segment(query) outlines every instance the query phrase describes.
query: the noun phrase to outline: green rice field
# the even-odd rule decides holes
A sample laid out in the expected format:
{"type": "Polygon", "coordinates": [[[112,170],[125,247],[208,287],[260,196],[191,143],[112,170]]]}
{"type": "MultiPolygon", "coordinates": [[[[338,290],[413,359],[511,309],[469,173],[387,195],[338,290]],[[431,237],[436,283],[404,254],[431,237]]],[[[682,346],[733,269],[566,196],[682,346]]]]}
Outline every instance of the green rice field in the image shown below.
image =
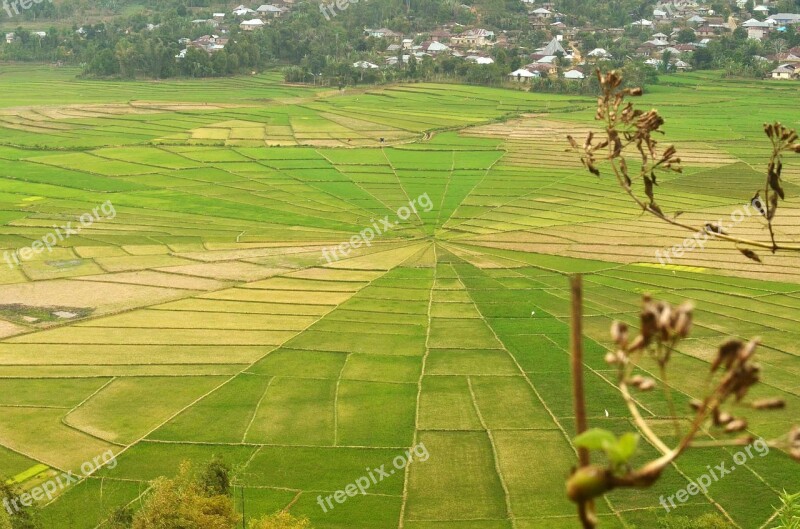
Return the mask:
{"type": "MultiPolygon", "coordinates": [[[[102,529],[114,508],[138,505],[153,478],[174,475],[184,460],[200,465],[219,455],[233,468],[237,508],[250,518],[284,509],[310,519],[316,529],[566,529],[580,526],[563,484],[577,461],[569,374],[569,274],[585,273],[586,384],[591,425],[622,433],[635,429],[603,357],[612,344],[607,331],[613,319],[636,325],[642,293],[676,303],[689,298],[697,304],[695,329],[671,363],[671,384],[680,410],[703,393],[710,356],[726,337],[763,337],[759,355],[764,381],[753,393],[785,398],[787,409],[750,416],[749,432],[769,439],[785,433],[800,414],[800,260],[791,254],[763,255],[763,264],[747,260],[732,245],[716,240],[661,267],[653,252],[681,243],[686,234],[640,214],[607,174],[599,180],[585,171],[564,138],[591,130],[594,99],[455,85],[411,84],[338,92],[283,84],[279,74],[198,81],[122,82],[78,80],[74,69],[0,65],[0,353],[0,474],[28,488],[111,451],[117,460],[39,507],[47,529],[102,529]],[[422,442],[429,454],[326,513],[317,502],[422,442]],[[81,229],[27,259],[23,253],[68,223],[81,229]],[[381,226],[381,218],[391,226],[364,244],[351,244],[365,230],[381,226]],[[95,210],[94,221],[82,227],[81,216],[95,210]],[[416,200],[416,212],[399,213],[416,200]]],[[[685,172],[660,180],[660,206],[696,223],[727,217],[761,186],[770,146],[760,126],[773,119],[800,128],[796,89],[786,84],[724,80],[707,73],[666,77],[640,100],[668,118],[665,130],[684,160],[685,172]]],[[[692,517],[715,511],[741,529],[768,528],[780,490],[800,491],[800,468],[776,447],[674,511],[692,517]]],[[[658,502],[736,451],[728,447],[690,450],[651,489],[614,491],[598,507],[602,528],[652,528],[665,513],[658,502]]],[[[786,199],[775,225],[782,238],[800,240],[800,159],[786,159],[786,199]]],[[[670,431],[669,410],[660,392],[637,394],[643,413],[656,431],[670,431]]],[[[731,230],[749,238],[767,238],[766,224],[752,216],[731,230]]],[[[636,463],[658,453],[643,441],[636,463]]]]}

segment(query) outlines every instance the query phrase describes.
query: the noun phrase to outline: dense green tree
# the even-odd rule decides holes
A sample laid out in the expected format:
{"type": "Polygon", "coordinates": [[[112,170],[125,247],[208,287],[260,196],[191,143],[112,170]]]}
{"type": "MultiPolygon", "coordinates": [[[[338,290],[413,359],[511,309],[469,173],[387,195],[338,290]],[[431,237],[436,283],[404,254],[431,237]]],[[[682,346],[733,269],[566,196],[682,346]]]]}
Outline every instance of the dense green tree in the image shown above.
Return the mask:
{"type": "Polygon", "coordinates": [[[192,475],[190,463],[182,463],[178,476],[172,479],[162,477],[154,481],[146,499],[140,510],[133,517],[132,529],[232,529],[241,518],[235,511],[232,499],[226,495],[209,494],[206,483],[192,475]]]}

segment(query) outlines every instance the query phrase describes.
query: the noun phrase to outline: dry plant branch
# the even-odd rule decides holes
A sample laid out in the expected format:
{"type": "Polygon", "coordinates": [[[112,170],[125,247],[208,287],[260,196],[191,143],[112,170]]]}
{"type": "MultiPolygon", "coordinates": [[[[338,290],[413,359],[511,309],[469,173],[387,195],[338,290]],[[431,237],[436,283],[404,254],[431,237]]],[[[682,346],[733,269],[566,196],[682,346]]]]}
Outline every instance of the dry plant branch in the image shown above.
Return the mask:
{"type": "Polygon", "coordinates": [[[708,223],[702,226],[696,226],[677,220],[682,212],[667,215],[657,203],[655,196],[659,172],[682,172],[681,161],[674,146],[669,146],[662,150],[654,136],[665,133],[660,129],[666,121],[656,110],[643,111],[635,108],[628,98],[642,96],[642,90],[638,88],[623,88],[623,76],[615,70],[603,75],[598,69],[597,74],[602,91],[595,119],[604,123],[604,132],[601,138],[590,132],[582,146],[571,136],[567,136],[572,150],[580,153],[583,165],[595,176],[600,176],[600,163],[608,162],[619,185],[641,209],[672,225],[696,233],[706,233],[735,244],[741,253],[751,260],[762,262],[753,248],[769,250],[773,253],[780,251],[800,252],[800,245],[776,240],[773,224],[780,201],[785,199],[782,183],[783,156],[788,153],[800,153],[797,132],[778,123],[766,124],[763,129],[773,145],[763,190],[758,190],[750,202],[766,220],[770,236],[770,241],[751,240],[731,235],[720,226],[708,223]],[[644,196],[640,196],[634,189],[633,173],[642,182],[644,196]],[[633,169],[634,164],[639,164],[638,172],[633,169]],[[629,155],[636,161],[628,161],[629,155]]]}
{"type": "MultiPolygon", "coordinates": [[[[567,481],[567,494],[579,507],[580,518],[585,529],[591,529],[597,526],[593,501],[614,489],[624,487],[647,488],[657,481],[664,470],[687,450],[693,448],[748,445],[756,440],[745,431],[748,425],[747,419],[737,417],[727,410],[728,404],[745,405],[755,410],[771,410],[785,407],[784,399],[768,398],[748,402],[746,398],[751,388],[760,381],[760,367],[754,358],[760,340],[756,338],[746,342],[732,338],[720,346],[709,369],[710,389],[704,399],[692,402],[694,416],[688,431],[678,436],[679,440],[673,448],[653,430],[641,414],[632,391],[652,391],[658,384],[654,379],[635,374],[634,369],[647,359],[654,361],[666,373],[673,353],[681,341],[689,337],[693,320],[693,306],[689,302],[676,306],[644,296],[641,313],[639,333],[633,338],[627,324],[616,322],[611,326],[611,335],[616,347],[604,360],[616,369],[619,389],[633,420],[644,437],[662,454],[636,469],[629,463],[637,450],[640,435],[630,432],[618,437],[611,432],[599,429],[579,431],[574,443],[580,448],[605,451],[609,461],[608,466],[587,464],[585,459],[567,481]],[[724,438],[711,441],[697,441],[696,437],[708,427],[724,438]]],[[[768,442],[772,446],[787,450],[792,457],[800,461],[800,429],[796,425],[788,435],[768,442]]],[[[672,402],[671,387],[664,383],[667,402],[672,402]]]]}

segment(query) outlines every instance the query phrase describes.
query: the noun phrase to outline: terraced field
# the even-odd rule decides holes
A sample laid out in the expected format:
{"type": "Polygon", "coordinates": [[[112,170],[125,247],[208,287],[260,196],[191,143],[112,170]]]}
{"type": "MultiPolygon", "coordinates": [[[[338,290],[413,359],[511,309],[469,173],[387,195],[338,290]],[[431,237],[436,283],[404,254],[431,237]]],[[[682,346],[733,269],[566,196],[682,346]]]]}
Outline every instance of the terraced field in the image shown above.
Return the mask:
{"type": "MultiPolygon", "coordinates": [[[[111,450],[118,461],[69,489],[40,511],[47,528],[100,529],[113,507],[137,503],[153,478],[174,474],[184,459],[201,463],[219,455],[234,467],[237,501],[250,517],[284,508],[310,518],[318,529],[555,529],[577,527],[573,506],[565,498],[563,482],[576,461],[569,385],[567,274],[586,273],[587,388],[592,425],[622,432],[633,427],[604,363],[611,320],[635,321],[642,292],[675,302],[688,298],[697,301],[697,329],[674,361],[672,381],[682,407],[702,392],[709,354],[724,337],[761,335],[765,384],[756,393],[783,396],[789,408],[752,420],[750,432],[769,437],[786,431],[800,408],[800,264],[795,256],[764,256],[764,265],[747,261],[731,246],[714,241],[662,268],[653,254],[686,236],[640,215],[607,178],[594,179],[565,148],[565,135],[590,129],[594,102],[589,99],[460,86],[417,84],[334,94],[281,84],[277,75],[199,82],[111,83],[74,80],[74,70],[1,66],[0,120],[0,242],[7,257],[104,204],[94,222],[28,259],[0,268],[0,472],[29,487],[111,450]],[[421,442],[430,455],[325,513],[317,501],[421,442]],[[383,219],[391,228],[329,260],[324,256],[383,219]],[[415,200],[418,206],[405,218],[400,212],[415,200]]],[[[796,93],[784,85],[735,82],[691,74],[650,90],[645,100],[667,115],[669,135],[684,155],[686,173],[661,182],[661,206],[694,221],[717,220],[744,204],[760,184],[767,149],[760,122],[775,119],[800,127],[796,93]]],[[[743,529],[766,527],[780,489],[797,490],[800,469],[776,448],[677,510],[686,516],[717,511],[743,529]]],[[[604,528],[653,527],[663,512],[658,498],[675,492],[711,464],[729,460],[733,451],[717,448],[689,453],[652,490],[612,493],[600,508],[604,528]]],[[[799,238],[800,161],[786,168],[788,200],[777,227],[787,238],[799,238]]],[[[666,405],[657,394],[643,394],[640,402],[654,428],[668,428],[666,405]]],[[[763,239],[764,224],[750,217],[735,232],[763,239]]],[[[645,445],[639,461],[656,452],[645,445]]]]}

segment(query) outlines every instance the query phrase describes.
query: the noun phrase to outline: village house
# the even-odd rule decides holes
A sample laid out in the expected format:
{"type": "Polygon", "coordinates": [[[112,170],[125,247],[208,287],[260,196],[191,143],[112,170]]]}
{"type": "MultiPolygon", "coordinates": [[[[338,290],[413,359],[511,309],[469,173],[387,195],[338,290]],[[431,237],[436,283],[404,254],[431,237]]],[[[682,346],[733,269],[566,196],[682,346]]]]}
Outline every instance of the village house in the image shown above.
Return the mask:
{"type": "Polygon", "coordinates": [[[365,29],[365,32],[368,36],[376,38],[382,38],[391,41],[395,41],[399,42],[402,38],[402,34],[393,31],[387,28],[381,28],[379,29],[365,29]]]}
{"type": "Polygon", "coordinates": [[[233,16],[241,17],[256,14],[255,10],[254,10],[243,5],[239,5],[239,6],[235,8],[232,12],[233,16]]]}
{"type": "Polygon", "coordinates": [[[795,65],[787,64],[783,64],[778,67],[771,72],[772,79],[783,80],[790,80],[797,79],[800,77],[800,73],[795,65]]]}
{"type": "Polygon", "coordinates": [[[558,70],[556,64],[546,64],[535,63],[524,66],[526,67],[524,68],[542,77],[550,76],[549,77],[555,76],[558,70]]]}
{"type": "Polygon", "coordinates": [[[754,13],[760,15],[765,16],[769,15],[769,7],[768,7],[764,5],[758,5],[760,6],[756,6],[753,10],[754,13]]]}
{"type": "Polygon", "coordinates": [[[263,18],[277,18],[281,16],[285,11],[285,9],[271,4],[265,4],[258,7],[255,11],[263,18]]]}
{"type": "Polygon", "coordinates": [[[747,30],[748,38],[759,41],[765,38],[769,33],[772,25],[767,22],[762,22],[755,19],[750,19],[742,24],[742,27],[747,30]]]}
{"type": "Polygon", "coordinates": [[[608,60],[613,58],[611,54],[606,50],[602,48],[596,48],[588,53],[587,56],[598,60],[608,60]]]}
{"type": "Polygon", "coordinates": [[[778,13],[780,14],[772,15],[766,19],[769,21],[773,21],[776,25],[783,26],[793,25],[800,24],[800,14],[788,13],[778,13]]]}
{"type": "Polygon", "coordinates": [[[441,42],[447,42],[451,39],[451,34],[448,30],[444,29],[439,29],[430,33],[431,40],[441,42]]]}
{"type": "Polygon", "coordinates": [[[718,30],[708,25],[699,26],[695,31],[696,36],[701,39],[706,38],[714,38],[718,36],[719,32],[718,30]]]}
{"type": "Polygon", "coordinates": [[[244,21],[240,24],[240,28],[244,31],[252,31],[263,28],[265,26],[265,22],[259,18],[244,21]]]}
{"type": "Polygon", "coordinates": [[[542,75],[538,72],[531,72],[529,69],[521,68],[512,72],[508,76],[512,81],[521,82],[525,82],[533,78],[538,78],[542,75]]]}
{"type": "Polygon", "coordinates": [[[465,32],[460,35],[451,36],[451,43],[454,45],[459,45],[471,47],[484,47],[492,45],[491,39],[494,37],[494,33],[484,29],[472,29],[465,32]]]}
{"type": "Polygon", "coordinates": [[[14,42],[15,38],[15,33],[11,32],[5,34],[5,40],[6,44],[11,44],[14,42]]]}
{"type": "Polygon", "coordinates": [[[568,80],[581,80],[585,79],[584,73],[577,69],[572,69],[564,73],[564,78],[568,80]]]}
{"type": "Polygon", "coordinates": [[[450,52],[450,48],[446,45],[437,41],[425,41],[421,46],[422,51],[432,55],[450,52]]]}

